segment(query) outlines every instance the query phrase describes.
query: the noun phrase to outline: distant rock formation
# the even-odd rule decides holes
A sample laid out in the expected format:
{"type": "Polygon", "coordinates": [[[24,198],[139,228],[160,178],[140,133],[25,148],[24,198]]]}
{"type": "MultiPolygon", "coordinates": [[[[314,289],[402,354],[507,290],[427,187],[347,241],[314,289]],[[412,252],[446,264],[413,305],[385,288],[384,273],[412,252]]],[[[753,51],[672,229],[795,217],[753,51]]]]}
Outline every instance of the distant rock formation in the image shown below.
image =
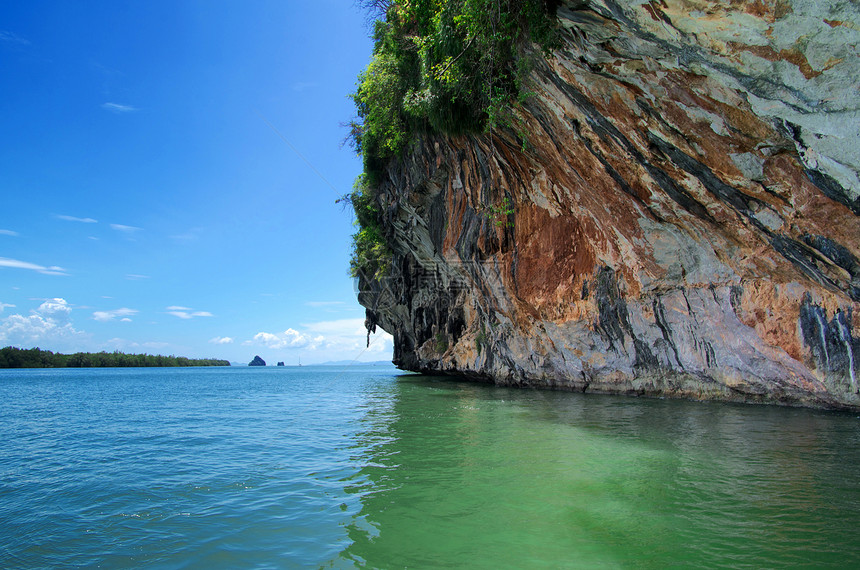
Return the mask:
{"type": "Polygon", "coordinates": [[[286,365],[285,364],[283,361],[279,361],[276,365],[282,367],[286,365]]]}
{"type": "Polygon", "coordinates": [[[258,355],[256,355],[253,360],[249,363],[249,366],[266,366],[266,362],[258,355]]]}

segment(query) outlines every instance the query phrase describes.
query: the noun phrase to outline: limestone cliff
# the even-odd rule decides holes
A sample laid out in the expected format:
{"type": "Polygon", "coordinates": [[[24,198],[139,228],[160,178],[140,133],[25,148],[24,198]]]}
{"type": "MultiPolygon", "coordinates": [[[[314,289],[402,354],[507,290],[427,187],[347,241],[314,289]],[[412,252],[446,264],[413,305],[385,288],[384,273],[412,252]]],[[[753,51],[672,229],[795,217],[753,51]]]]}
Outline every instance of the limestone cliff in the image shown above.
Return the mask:
{"type": "Polygon", "coordinates": [[[860,4],[850,0],[569,0],[560,4],[561,48],[532,72],[531,97],[516,111],[525,146],[512,130],[498,129],[490,136],[418,138],[404,159],[390,162],[378,193],[386,238],[394,256],[387,278],[362,282],[359,300],[367,309],[368,329],[379,326],[395,336],[395,364],[407,370],[465,375],[506,385],[542,386],[585,391],[840,407],[859,406],[860,344],[860,103],[860,4]]]}

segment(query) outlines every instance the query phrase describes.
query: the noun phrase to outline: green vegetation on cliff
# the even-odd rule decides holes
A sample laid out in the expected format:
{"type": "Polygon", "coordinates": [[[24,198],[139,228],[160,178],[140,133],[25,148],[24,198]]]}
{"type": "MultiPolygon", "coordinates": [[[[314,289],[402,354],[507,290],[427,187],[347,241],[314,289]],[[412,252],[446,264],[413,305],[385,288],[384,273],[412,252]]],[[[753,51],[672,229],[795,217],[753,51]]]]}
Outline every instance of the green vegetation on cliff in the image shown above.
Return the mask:
{"type": "Polygon", "coordinates": [[[191,359],[183,357],[142,354],[127,354],[116,351],[112,352],[62,354],[37,348],[23,349],[8,346],[0,350],[0,368],[51,368],[94,367],[174,367],[197,366],[230,366],[229,361],[216,359],[191,359]]]}
{"type": "Polygon", "coordinates": [[[359,75],[357,89],[352,95],[359,118],[351,124],[350,141],[363,158],[364,172],[352,194],[343,198],[355,208],[359,231],[355,234],[351,273],[374,277],[385,265],[388,254],[381,231],[373,192],[387,163],[403,154],[416,134],[424,132],[458,134],[482,132],[496,125],[511,125],[509,107],[526,94],[525,82],[534,57],[552,50],[556,41],[554,12],[558,2],[551,0],[364,0],[361,5],[378,11],[381,17],[374,24],[374,52],[368,67],[359,75]]]}
{"type": "Polygon", "coordinates": [[[352,204],[356,217],[356,223],[358,230],[353,236],[353,253],[350,263],[350,275],[354,277],[364,276],[369,279],[376,279],[384,275],[387,270],[390,257],[390,253],[383,236],[380,221],[380,213],[367,182],[367,178],[364,174],[357,177],[352,194],[343,199],[352,204]]]}
{"type": "Polygon", "coordinates": [[[386,3],[385,18],[375,21],[374,34],[375,46],[371,62],[359,76],[357,91],[352,94],[360,120],[352,124],[351,136],[356,149],[364,157],[365,173],[372,177],[380,172],[388,160],[401,154],[414,133],[428,131],[450,134],[478,132],[503,120],[504,111],[516,98],[524,94],[524,84],[530,65],[529,48],[537,43],[546,53],[553,48],[555,39],[554,3],[543,0],[402,0],[386,3]]]}

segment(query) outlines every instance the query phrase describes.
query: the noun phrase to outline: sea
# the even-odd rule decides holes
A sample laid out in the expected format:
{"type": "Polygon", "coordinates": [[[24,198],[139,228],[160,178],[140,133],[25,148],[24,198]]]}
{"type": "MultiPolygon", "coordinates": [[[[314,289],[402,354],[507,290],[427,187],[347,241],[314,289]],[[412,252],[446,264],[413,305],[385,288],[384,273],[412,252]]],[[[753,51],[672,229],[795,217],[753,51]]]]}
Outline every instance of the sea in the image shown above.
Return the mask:
{"type": "Polygon", "coordinates": [[[851,568],[860,564],[860,421],[858,414],[775,407],[636,398],[494,387],[456,379],[403,373],[391,366],[346,366],[0,370],[0,568],[618,568],[851,568]]]}

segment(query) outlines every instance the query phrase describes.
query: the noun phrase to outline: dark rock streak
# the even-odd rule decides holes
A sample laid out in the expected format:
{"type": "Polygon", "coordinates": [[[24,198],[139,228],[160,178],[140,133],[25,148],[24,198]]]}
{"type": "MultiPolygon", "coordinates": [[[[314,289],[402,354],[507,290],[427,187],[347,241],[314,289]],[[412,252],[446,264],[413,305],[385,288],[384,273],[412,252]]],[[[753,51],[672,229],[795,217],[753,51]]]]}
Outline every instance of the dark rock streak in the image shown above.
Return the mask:
{"type": "Polygon", "coordinates": [[[496,129],[491,136],[419,136],[405,158],[390,164],[379,190],[384,231],[394,256],[390,275],[381,281],[361,280],[360,302],[366,307],[368,333],[378,326],[395,336],[395,364],[409,370],[462,375],[502,385],[545,387],[598,392],[857,409],[860,366],[860,117],[856,78],[860,76],[860,7],[855,3],[802,3],[798,0],[663,0],[644,5],[606,0],[561,2],[562,47],[551,61],[536,65],[530,90],[536,93],[517,111],[516,124],[529,140],[525,148],[512,130],[496,129]],[[506,201],[513,205],[513,215],[499,215],[506,201]],[[851,23],[832,27],[825,20],[851,23]]]}

